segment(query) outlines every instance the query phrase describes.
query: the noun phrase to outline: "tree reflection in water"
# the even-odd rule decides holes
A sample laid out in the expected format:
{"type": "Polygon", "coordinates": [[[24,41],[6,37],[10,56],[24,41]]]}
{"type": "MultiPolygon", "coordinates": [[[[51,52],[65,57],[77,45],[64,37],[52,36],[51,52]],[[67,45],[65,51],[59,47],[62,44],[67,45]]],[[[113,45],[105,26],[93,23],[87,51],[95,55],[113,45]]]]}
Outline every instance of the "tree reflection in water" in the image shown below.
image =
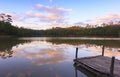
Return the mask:
{"type": "Polygon", "coordinates": [[[12,51],[12,49],[15,45],[17,48],[17,45],[29,42],[31,41],[25,40],[20,40],[17,38],[8,37],[6,38],[1,38],[0,36],[0,55],[1,59],[4,59],[9,58],[13,56],[14,51],[12,51]]]}
{"type": "MultiPolygon", "coordinates": [[[[120,54],[119,54],[120,52],[117,52],[119,51],[120,47],[120,40],[104,40],[106,41],[100,40],[90,40],[72,39],[57,39],[53,38],[49,39],[40,37],[38,39],[34,38],[30,39],[26,38],[27,39],[16,39],[12,38],[6,39],[0,39],[0,76],[3,77],[21,77],[19,76],[26,77],[66,77],[74,77],[75,75],[74,71],[76,71],[76,77],[87,77],[86,75],[81,72],[78,71],[78,67],[77,70],[72,66],[75,52],[75,47],[78,46],[80,47],[79,52],[80,50],[78,58],[79,57],[85,57],[83,56],[102,54],[102,47],[104,44],[105,48],[105,55],[112,55],[119,56],[120,54]],[[29,72],[29,76],[28,74],[29,72]],[[9,58],[11,59],[8,59],[9,58]],[[13,69],[14,68],[16,69],[13,69]]],[[[90,76],[93,77],[95,76],[90,76]]],[[[89,75],[88,77],[90,77],[89,75]]]]}
{"type": "MultiPolygon", "coordinates": [[[[54,46],[54,44],[58,45],[62,44],[66,44],[70,45],[75,46],[85,45],[86,47],[87,48],[92,47],[96,47],[97,48],[99,46],[103,46],[104,45],[107,49],[107,51],[114,51],[113,47],[114,48],[119,52],[120,52],[120,40],[90,40],[86,39],[88,40],[82,39],[84,40],[80,39],[67,39],[69,38],[65,39],[60,39],[56,38],[44,39],[41,38],[40,40],[39,39],[37,40],[38,39],[33,40],[29,40],[26,38],[21,40],[17,38],[0,38],[0,55],[2,59],[4,59],[12,57],[12,53],[13,55],[14,51],[12,51],[12,48],[16,46],[16,47],[21,44],[21,45],[24,44],[32,42],[36,40],[38,41],[42,41],[44,42],[45,41],[48,43],[52,43],[54,46]]],[[[33,37],[32,39],[34,39],[33,37]]]]}

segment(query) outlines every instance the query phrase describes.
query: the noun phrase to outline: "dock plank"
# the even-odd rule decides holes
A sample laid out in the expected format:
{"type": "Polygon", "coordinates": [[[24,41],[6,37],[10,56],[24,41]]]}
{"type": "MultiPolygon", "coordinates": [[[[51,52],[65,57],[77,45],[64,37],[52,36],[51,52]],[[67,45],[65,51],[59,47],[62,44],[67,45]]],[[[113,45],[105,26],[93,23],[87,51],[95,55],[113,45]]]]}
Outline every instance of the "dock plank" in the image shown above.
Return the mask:
{"type": "MultiPolygon", "coordinates": [[[[104,56],[96,56],[94,57],[90,57],[80,58],[76,60],[74,60],[77,64],[78,66],[82,64],[82,65],[86,65],[85,66],[95,70],[101,73],[106,74],[110,74],[111,58],[104,56]]],[[[114,70],[114,77],[120,77],[120,60],[115,59],[114,70]]]]}

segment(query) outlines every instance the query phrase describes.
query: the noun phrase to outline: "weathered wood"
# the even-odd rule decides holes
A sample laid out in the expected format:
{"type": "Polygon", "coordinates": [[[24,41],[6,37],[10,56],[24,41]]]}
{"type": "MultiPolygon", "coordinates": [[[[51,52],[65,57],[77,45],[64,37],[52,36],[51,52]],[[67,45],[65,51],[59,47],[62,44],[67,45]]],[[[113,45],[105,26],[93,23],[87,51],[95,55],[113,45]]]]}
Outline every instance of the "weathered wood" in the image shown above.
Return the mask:
{"type": "Polygon", "coordinates": [[[104,45],[102,48],[102,56],[104,56],[104,45]]]}
{"type": "Polygon", "coordinates": [[[112,57],[111,62],[110,73],[111,77],[115,76],[114,75],[114,65],[115,57],[112,57]]]}
{"type": "MultiPolygon", "coordinates": [[[[112,67],[111,66],[111,58],[104,56],[95,56],[93,57],[80,58],[76,60],[73,61],[77,64],[75,65],[78,66],[78,67],[82,65],[83,66],[90,71],[92,70],[94,73],[98,72],[102,74],[105,74],[110,76],[111,75],[110,72],[110,66],[112,68],[113,68],[113,64],[112,67]]],[[[114,77],[120,77],[120,61],[116,59],[114,61],[114,77]]]]}
{"type": "Polygon", "coordinates": [[[78,48],[76,48],[76,57],[75,57],[77,60],[78,56],[78,48]]]}
{"type": "Polygon", "coordinates": [[[75,77],[78,77],[77,67],[76,69],[75,67],[75,77]]]}

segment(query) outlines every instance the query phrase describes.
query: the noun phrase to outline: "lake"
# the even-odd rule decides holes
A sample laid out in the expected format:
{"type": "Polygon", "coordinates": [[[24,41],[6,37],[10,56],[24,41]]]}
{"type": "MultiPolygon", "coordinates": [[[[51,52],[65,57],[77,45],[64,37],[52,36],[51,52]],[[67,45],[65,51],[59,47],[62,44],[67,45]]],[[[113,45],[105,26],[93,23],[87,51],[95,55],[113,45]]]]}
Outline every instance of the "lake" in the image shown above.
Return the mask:
{"type": "Polygon", "coordinates": [[[74,63],[73,60],[75,59],[75,55],[76,47],[80,48],[79,49],[78,56],[79,58],[93,56],[101,55],[102,53],[102,48],[104,45],[105,49],[104,55],[110,57],[115,56],[117,60],[118,58],[120,61],[120,38],[96,38],[78,37],[55,37],[28,37],[24,38],[0,38],[0,77],[94,77],[90,73],[85,71],[84,69],[82,70],[78,70],[78,69],[74,67],[74,63]]]}

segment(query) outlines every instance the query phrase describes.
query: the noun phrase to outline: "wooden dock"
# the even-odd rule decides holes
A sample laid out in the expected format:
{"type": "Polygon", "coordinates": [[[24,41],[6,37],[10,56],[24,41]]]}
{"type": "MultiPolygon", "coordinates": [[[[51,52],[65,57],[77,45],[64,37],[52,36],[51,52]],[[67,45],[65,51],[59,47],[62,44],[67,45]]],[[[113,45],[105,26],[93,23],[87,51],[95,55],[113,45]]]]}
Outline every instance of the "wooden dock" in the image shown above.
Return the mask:
{"type": "MultiPolygon", "coordinates": [[[[91,57],[79,58],[74,60],[76,66],[78,67],[82,67],[88,70],[93,73],[98,75],[99,77],[102,73],[103,74],[109,77],[111,76],[111,58],[103,56],[94,56],[96,57],[91,57]]],[[[116,59],[115,59],[113,72],[113,76],[111,77],[120,77],[120,61],[116,59]]]]}
{"type": "Polygon", "coordinates": [[[92,73],[97,75],[97,77],[120,77],[120,60],[115,59],[115,57],[109,58],[111,57],[104,56],[104,45],[102,48],[102,55],[89,57],[79,58],[78,57],[78,48],[76,48],[76,52],[74,62],[74,66],[80,68],[78,67],[82,68],[81,67],[91,72],[92,73]]]}

